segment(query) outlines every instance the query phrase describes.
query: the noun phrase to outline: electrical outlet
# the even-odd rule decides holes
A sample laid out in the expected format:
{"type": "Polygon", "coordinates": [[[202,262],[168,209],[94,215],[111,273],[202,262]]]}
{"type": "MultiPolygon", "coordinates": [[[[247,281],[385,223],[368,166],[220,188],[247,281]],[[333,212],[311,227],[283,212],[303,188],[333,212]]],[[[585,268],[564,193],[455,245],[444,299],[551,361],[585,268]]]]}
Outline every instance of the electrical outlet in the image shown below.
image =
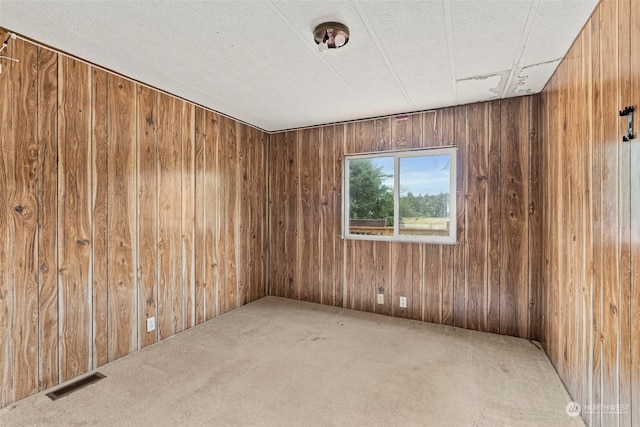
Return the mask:
{"type": "Polygon", "coordinates": [[[400,299],[400,307],[402,308],[406,308],[407,306],[407,298],[403,296],[401,296],[400,299]]]}
{"type": "Polygon", "coordinates": [[[380,304],[384,304],[384,294],[377,294],[377,303],[380,304]]]}
{"type": "Polygon", "coordinates": [[[147,332],[151,332],[155,330],[156,326],[155,319],[155,317],[152,317],[147,319],[147,332]]]}

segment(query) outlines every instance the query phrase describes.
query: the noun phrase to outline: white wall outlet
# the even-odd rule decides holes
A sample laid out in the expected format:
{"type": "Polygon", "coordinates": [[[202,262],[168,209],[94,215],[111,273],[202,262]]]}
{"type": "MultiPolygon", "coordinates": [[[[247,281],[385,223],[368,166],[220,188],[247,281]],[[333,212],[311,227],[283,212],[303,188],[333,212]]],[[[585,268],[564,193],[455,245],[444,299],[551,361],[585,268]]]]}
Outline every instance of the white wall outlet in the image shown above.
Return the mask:
{"type": "Polygon", "coordinates": [[[384,294],[377,294],[377,303],[380,304],[384,304],[384,294]]]}
{"type": "Polygon", "coordinates": [[[150,332],[155,330],[156,326],[155,317],[151,317],[146,320],[147,324],[147,332],[150,332]]]}
{"type": "Polygon", "coordinates": [[[407,298],[403,296],[401,296],[400,299],[400,307],[402,308],[406,308],[407,306],[407,298]]]}

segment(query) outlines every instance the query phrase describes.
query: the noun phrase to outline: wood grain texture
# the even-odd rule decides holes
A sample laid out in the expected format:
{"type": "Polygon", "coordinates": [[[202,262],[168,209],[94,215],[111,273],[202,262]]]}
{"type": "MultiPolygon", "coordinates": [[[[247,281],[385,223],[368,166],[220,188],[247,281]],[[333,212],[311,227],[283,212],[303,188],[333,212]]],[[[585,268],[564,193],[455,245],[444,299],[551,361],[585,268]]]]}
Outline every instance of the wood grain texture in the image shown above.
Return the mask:
{"type": "Polygon", "coordinates": [[[477,124],[468,128],[468,167],[465,172],[467,187],[466,207],[467,219],[467,231],[466,244],[468,249],[466,263],[467,303],[466,312],[467,328],[477,330],[486,328],[485,320],[486,316],[487,274],[488,256],[487,251],[488,235],[487,231],[488,205],[487,201],[488,185],[487,181],[488,169],[487,117],[488,111],[488,104],[476,104],[467,107],[468,122],[477,124]]]}
{"type": "Polygon", "coordinates": [[[220,261],[221,257],[219,221],[220,223],[220,208],[219,191],[220,186],[218,149],[220,142],[220,115],[208,111],[205,116],[204,169],[204,229],[205,233],[203,244],[204,274],[205,320],[208,320],[220,314],[219,288],[220,284],[220,261]]]}
{"type": "Polygon", "coordinates": [[[276,154],[285,157],[284,169],[280,170],[286,172],[284,183],[284,210],[282,213],[285,223],[285,233],[284,237],[285,241],[284,251],[285,263],[285,280],[283,284],[283,296],[296,299],[299,299],[299,290],[300,284],[297,278],[299,271],[295,268],[298,261],[298,238],[299,232],[297,223],[298,219],[298,190],[299,176],[298,153],[297,132],[288,132],[284,135],[286,140],[285,147],[286,151],[276,154]]]}
{"type": "Polygon", "coordinates": [[[181,329],[187,329],[195,325],[195,225],[194,221],[195,213],[195,106],[182,101],[182,176],[181,201],[182,209],[181,254],[182,268],[181,272],[182,286],[182,308],[181,329]]]}
{"type": "Polygon", "coordinates": [[[239,214],[238,173],[238,147],[236,123],[224,117],[220,117],[220,141],[218,146],[219,166],[219,186],[220,190],[219,197],[220,214],[218,226],[220,234],[219,239],[219,282],[218,295],[220,307],[220,315],[230,311],[238,306],[239,279],[238,274],[239,255],[238,236],[236,228],[239,224],[239,214]]]}
{"type": "Polygon", "coordinates": [[[13,40],[5,52],[21,61],[4,65],[0,79],[0,227],[3,238],[0,251],[0,407],[98,367],[158,340],[198,323],[218,314],[218,278],[219,228],[225,220],[226,247],[235,255],[235,275],[224,283],[233,294],[226,310],[265,296],[268,271],[268,134],[226,118],[225,154],[235,152],[236,164],[218,161],[219,115],[91,66],[21,40],[13,40]],[[157,316],[159,330],[146,333],[146,318],[157,316]],[[239,209],[226,210],[226,206],[239,206],[241,200],[249,219],[238,219],[239,209]],[[241,261],[246,255],[251,262],[246,272],[241,261]],[[161,200],[172,209],[161,213],[161,200]],[[240,184],[247,172],[247,185],[240,184]],[[157,313],[160,302],[166,305],[157,313]]]}
{"type": "MultiPolygon", "coordinates": [[[[285,284],[287,280],[286,276],[285,239],[286,228],[285,205],[285,174],[272,173],[269,177],[269,208],[270,216],[269,238],[270,246],[269,255],[270,259],[269,280],[269,294],[276,296],[284,296],[285,284]]],[[[279,153],[286,151],[286,140],[284,132],[270,137],[269,152],[269,160],[272,170],[283,170],[285,162],[285,157],[279,153]]]]}
{"type": "Polygon", "coordinates": [[[335,174],[336,126],[321,127],[321,139],[323,143],[318,146],[319,164],[319,198],[320,208],[319,231],[320,235],[319,242],[319,248],[321,259],[321,264],[319,273],[320,293],[320,303],[328,305],[335,305],[335,292],[336,283],[340,283],[337,276],[336,253],[337,241],[340,231],[335,229],[340,224],[336,217],[337,194],[336,189],[335,174]]]}
{"type": "Polygon", "coordinates": [[[58,157],[59,161],[58,176],[58,253],[59,257],[58,278],[59,291],[58,305],[62,314],[59,325],[60,363],[60,380],[65,381],[89,370],[92,362],[91,325],[92,270],[91,262],[92,222],[91,189],[91,111],[90,107],[91,91],[91,76],[89,66],[61,56],[59,64],[58,119],[58,157]]]}
{"type": "MultiPolygon", "coordinates": [[[[542,125],[542,118],[540,97],[530,97],[529,119],[531,131],[529,150],[529,228],[528,244],[529,248],[529,261],[528,265],[530,308],[529,335],[532,340],[541,341],[542,308],[543,295],[542,290],[542,272],[543,268],[542,261],[541,232],[541,205],[542,201],[541,186],[541,157],[542,143],[541,139],[542,125]]],[[[583,169],[583,177],[588,173],[583,169]]],[[[485,290],[489,287],[487,283],[485,290]]]]}
{"type": "Polygon", "coordinates": [[[542,189],[541,241],[544,265],[542,275],[545,304],[542,308],[541,340],[546,351],[573,399],[582,405],[594,405],[594,410],[582,412],[583,419],[591,426],[629,426],[638,424],[638,373],[637,346],[639,325],[637,319],[639,301],[634,273],[638,255],[636,234],[638,166],[635,141],[622,142],[626,122],[617,112],[637,99],[640,30],[636,21],[640,17],[637,2],[626,0],[606,0],[599,4],[542,94],[542,144],[540,177],[542,189]],[[600,405],[620,405],[619,410],[607,411],[600,405]]]}
{"type": "MultiPolygon", "coordinates": [[[[454,270],[454,260],[455,248],[450,245],[442,245],[442,287],[441,295],[442,307],[441,320],[442,324],[453,326],[454,322],[455,281],[454,270]]],[[[424,145],[431,147],[436,147],[450,145],[454,142],[454,128],[456,119],[453,108],[447,108],[438,113],[437,132],[437,140],[431,140],[424,145]]],[[[460,168],[465,168],[461,164],[460,168]]]]}
{"type": "Polygon", "coordinates": [[[160,94],[158,98],[159,123],[158,128],[158,186],[160,190],[158,196],[158,315],[157,321],[159,338],[163,339],[182,330],[182,301],[183,297],[182,278],[181,229],[182,225],[181,210],[182,195],[182,104],[175,98],[160,94]]]}
{"type": "Polygon", "coordinates": [[[108,363],[108,282],[108,155],[108,74],[102,70],[92,69],[92,175],[93,187],[92,191],[93,241],[92,249],[93,269],[93,367],[96,368],[108,363]]]}
{"type": "Polygon", "coordinates": [[[342,231],[342,208],[343,188],[342,188],[344,153],[347,126],[343,123],[336,126],[335,139],[334,166],[335,203],[334,214],[334,229],[333,234],[335,245],[335,263],[333,267],[335,271],[336,282],[334,288],[334,304],[339,307],[344,305],[345,293],[346,295],[344,276],[340,270],[340,266],[344,265],[345,247],[340,238],[342,231]]]}
{"type": "Polygon", "coordinates": [[[501,224],[502,220],[501,151],[501,104],[497,103],[488,104],[488,149],[487,183],[488,187],[487,200],[487,285],[486,312],[486,330],[495,333],[500,332],[500,259],[502,251],[502,229],[501,224]]]}
{"type": "Polygon", "coordinates": [[[147,318],[157,317],[158,288],[158,192],[158,137],[157,133],[158,119],[158,97],[156,92],[140,86],[137,90],[138,125],[137,134],[137,157],[138,235],[138,325],[139,347],[143,348],[156,342],[158,338],[158,329],[147,332],[146,324],[147,318]]]}
{"type": "Polygon", "coordinates": [[[22,60],[4,67],[0,87],[7,96],[0,101],[0,110],[2,117],[0,132],[2,151],[0,158],[0,198],[2,213],[0,217],[0,230],[3,234],[3,242],[0,251],[0,319],[0,360],[4,361],[3,371],[0,375],[1,392],[0,404],[4,405],[27,396],[38,390],[38,294],[37,269],[38,261],[36,256],[38,211],[36,198],[38,149],[37,139],[38,125],[35,119],[37,112],[37,87],[36,83],[38,55],[37,48],[16,39],[3,53],[22,60]],[[15,313],[13,307],[22,307],[15,313]]]}
{"type": "MultiPolygon", "coordinates": [[[[619,226],[618,230],[619,238],[619,288],[618,293],[619,317],[620,321],[619,326],[620,334],[618,372],[619,383],[617,399],[621,402],[631,402],[631,350],[632,346],[631,337],[631,251],[631,141],[622,141],[618,138],[618,170],[619,204],[617,208],[619,212],[619,226]]],[[[632,97],[631,78],[631,41],[630,37],[631,23],[631,0],[619,1],[618,12],[618,66],[619,94],[618,105],[624,106],[631,105],[637,100],[632,97]]],[[[630,410],[620,412],[618,421],[621,426],[630,426],[632,422],[630,410]]],[[[626,129],[626,121],[618,119],[618,130],[617,135],[624,134],[626,129]]]]}
{"type": "MultiPolygon", "coordinates": [[[[14,286],[11,277],[10,267],[13,262],[13,252],[10,247],[9,239],[4,238],[0,244],[0,353],[3,363],[0,372],[0,406],[4,407],[15,400],[14,373],[15,367],[13,363],[9,363],[12,346],[11,335],[11,330],[14,326],[12,314],[13,310],[13,290],[14,286]]],[[[0,151],[0,231],[3,236],[9,236],[11,212],[9,205],[9,191],[16,187],[9,173],[13,174],[12,161],[8,147],[11,136],[8,131],[13,120],[12,101],[13,92],[10,79],[4,77],[0,82],[0,90],[5,96],[0,97],[0,125],[0,142],[5,149],[0,151]]],[[[7,56],[11,51],[13,46],[7,49],[7,56]]],[[[2,32],[2,36],[6,37],[6,32],[2,32]]]]}
{"type": "Polygon", "coordinates": [[[195,288],[194,305],[195,323],[200,325],[205,319],[205,287],[206,283],[205,272],[206,265],[205,260],[206,241],[205,228],[205,205],[204,201],[205,195],[205,148],[207,144],[206,139],[206,112],[201,109],[195,109],[194,128],[195,137],[194,146],[194,163],[195,173],[194,194],[194,226],[195,230],[194,243],[194,261],[195,265],[194,272],[195,288]]]}
{"type": "Polygon", "coordinates": [[[470,195],[467,190],[466,171],[468,167],[467,159],[468,129],[468,110],[466,106],[454,108],[454,141],[457,151],[457,164],[456,179],[457,183],[456,210],[457,243],[453,248],[453,274],[454,278],[453,289],[453,326],[467,328],[467,315],[466,311],[468,302],[467,295],[466,266],[468,250],[466,236],[467,230],[467,200],[470,195]]]}
{"type": "Polygon", "coordinates": [[[538,283],[529,283],[529,227],[530,157],[532,124],[538,125],[539,108],[534,108],[530,98],[526,97],[412,115],[406,120],[397,120],[393,117],[273,134],[271,140],[269,157],[271,162],[270,193],[271,236],[270,241],[272,295],[309,300],[371,312],[493,331],[528,337],[530,332],[529,304],[539,299],[538,283]],[[335,227],[330,226],[330,190],[341,191],[343,155],[396,149],[451,146],[458,145],[458,245],[434,245],[340,239],[342,199],[340,192],[336,193],[335,227]],[[514,226],[521,240],[502,247],[501,236],[512,232],[503,225],[512,210],[518,218],[514,226]],[[511,283],[513,294],[501,295],[500,280],[511,283]],[[400,296],[407,297],[407,308],[400,308],[400,296]],[[338,278],[339,283],[332,287],[326,276],[338,278]],[[327,154],[333,145],[337,149],[332,161],[327,154]],[[385,302],[379,305],[375,294],[382,294],[385,302]],[[502,189],[511,185],[510,199],[502,189]],[[509,146],[502,147],[501,140],[510,140],[509,146]],[[502,316],[502,309],[512,314],[502,316]]]}
{"type": "Polygon", "coordinates": [[[59,383],[58,356],[58,304],[57,267],[58,263],[57,242],[57,187],[58,183],[57,156],[58,149],[57,128],[57,103],[58,55],[45,49],[38,49],[38,118],[38,182],[37,186],[38,236],[38,271],[39,371],[39,387],[43,390],[59,383]]]}
{"type": "Polygon", "coordinates": [[[129,81],[114,75],[108,75],[108,133],[109,137],[108,154],[108,295],[108,358],[111,362],[136,350],[137,345],[137,295],[136,250],[137,246],[136,177],[136,98],[135,85],[129,81]]]}
{"type": "Polygon", "coordinates": [[[518,336],[527,336],[528,326],[528,254],[528,168],[529,114],[526,104],[516,98],[503,101],[502,110],[501,159],[502,213],[502,226],[503,246],[500,277],[501,289],[500,299],[501,333],[518,336]]]}
{"type": "MultiPolygon", "coordinates": [[[[630,177],[630,204],[631,268],[630,323],[631,327],[630,334],[631,347],[630,351],[631,373],[631,400],[633,404],[629,411],[633,425],[640,425],[640,385],[640,330],[640,145],[636,142],[631,144],[630,161],[631,166],[630,177]]],[[[630,78],[631,94],[635,100],[640,99],[640,56],[637,52],[640,48],[640,2],[630,1],[630,52],[630,78]]]]}
{"type": "MultiPolygon", "coordinates": [[[[617,23],[619,2],[609,1],[601,3],[601,36],[600,40],[603,87],[603,111],[606,117],[603,121],[603,143],[602,150],[603,160],[601,173],[603,204],[606,208],[602,212],[602,222],[604,227],[603,240],[603,272],[602,353],[602,402],[616,402],[618,393],[619,346],[620,330],[619,276],[620,272],[619,222],[620,218],[619,205],[619,184],[618,179],[620,128],[620,119],[610,112],[615,112],[619,109],[618,50],[618,41],[617,23]]],[[[602,425],[618,425],[619,414],[602,413],[602,425]]],[[[567,382],[571,377],[574,370],[567,370],[567,382]]]]}

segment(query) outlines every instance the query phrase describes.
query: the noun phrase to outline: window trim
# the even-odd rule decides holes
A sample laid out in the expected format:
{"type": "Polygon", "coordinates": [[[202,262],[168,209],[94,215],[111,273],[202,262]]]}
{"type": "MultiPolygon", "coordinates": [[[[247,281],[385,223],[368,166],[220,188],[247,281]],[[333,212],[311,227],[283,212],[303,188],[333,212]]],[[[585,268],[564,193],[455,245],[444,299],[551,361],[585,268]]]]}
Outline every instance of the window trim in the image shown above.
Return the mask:
{"type": "Polygon", "coordinates": [[[342,239],[396,242],[406,242],[456,245],[457,239],[457,147],[453,146],[444,146],[446,147],[426,148],[406,150],[398,150],[344,155],[342,169],[343,175],[342,184],[343,188],[342,213],[342,239]],[[408,235],[399,233],[400,188],[399,183],[400,179],[399,168],[400,159],[412,157],[435,156],[438,155],[449,155],[450,161],[450,203],[449,207],[450,219],[449,234],[445,236],[428,236],[408,235]],[[349,160],[377,158],[382,157],[394,157],[394,236],[388,236],[353,234],[349,233],[350,210],[349,165],[349,160]]]}

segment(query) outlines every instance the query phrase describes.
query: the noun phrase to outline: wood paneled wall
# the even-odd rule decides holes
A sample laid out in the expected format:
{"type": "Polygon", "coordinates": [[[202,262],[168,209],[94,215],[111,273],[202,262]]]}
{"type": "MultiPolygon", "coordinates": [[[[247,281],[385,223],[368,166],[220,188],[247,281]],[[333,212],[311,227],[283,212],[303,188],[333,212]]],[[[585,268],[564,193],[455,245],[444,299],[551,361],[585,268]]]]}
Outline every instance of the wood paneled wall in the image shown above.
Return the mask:
{"type": "Polygon", "coordinates": [[[539,97],[522,97],[410,115],[408,120],[397,120],[393,117],[271,134],[270,153],[270,258],[269,293],[273,295],[438,323],[535,339],[539,337],[540,268],[539,165],[539,97]],[[343,156],[347,154],[446,145],[458,146],[458,245],[441,245],[341,240],[341,201],[343,156]],[[399,307],[399,296],[407,296],[407,309],[399,307]],[[384,293],[384,304],[376,304],[376,293],[384,293]]]}
{"type": "Polygon", "coordinates": [[[542,344],[575,401],[583,406],[582,418],[591,426],[640,426],[640,144],[639,139],[623,142],[627,118],[619,117],[619,111],[630,105],[640,108],[640,3],[634,0],[603,0],[596,9],[542,94],[543,140],[542,185],[543,203],[543,305],[542,344]]]}
{"type": "Polygon", "coordinates": [[[12,40],[3,54],[20,59],[19,63],[4,61],[0,81],[0,317],[0,407],[77,376],[229,310],[265,296],[267,269],[267,134],[224,117],[69,58],[19,40],[12,40]],[[157,331],[146,333],[146,318],[156,317],[157,331]]]}

